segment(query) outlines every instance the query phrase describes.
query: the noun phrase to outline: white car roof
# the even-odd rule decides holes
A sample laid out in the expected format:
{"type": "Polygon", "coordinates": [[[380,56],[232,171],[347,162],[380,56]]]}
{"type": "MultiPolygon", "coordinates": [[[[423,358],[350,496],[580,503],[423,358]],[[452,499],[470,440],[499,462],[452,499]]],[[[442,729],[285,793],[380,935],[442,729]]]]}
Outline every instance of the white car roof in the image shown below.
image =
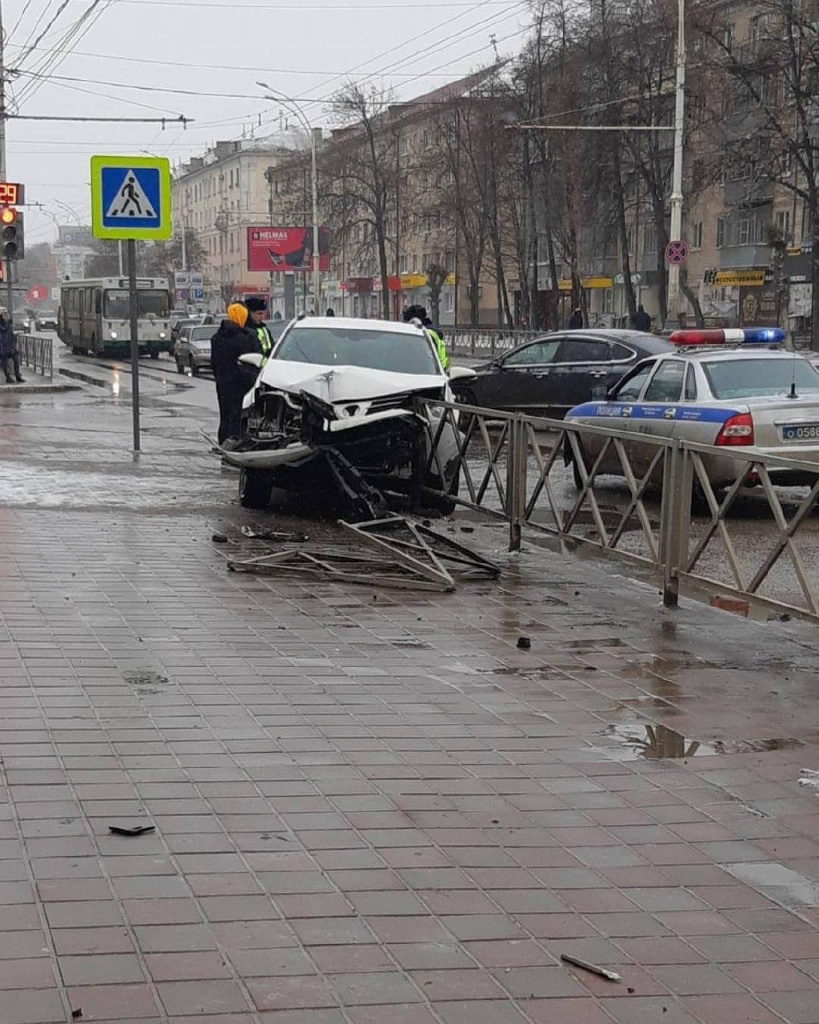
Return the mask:
{"type": "Polygon", "coordinates": [[[295,330],[306,327],[324,329],[340,328],[361,330],[362,331],[399,333],[418,336],[423,330],[414,324],[395,321],[344,317],[321,317],[313,316],[303,318],[292,323],[290,329],[295,330]]]}
{"type": "Polygon", "coordinates": [[[806,360],[806,356],[799,352],[795,352],[781,348],[753,347],[733,347],[727,348],[684,346],[680,346],[679,351],[663,353],[659,359],[678,358],[698,359],[712,361],[729,361],[739,359],[765,359],[789,357],[806,360]]]}

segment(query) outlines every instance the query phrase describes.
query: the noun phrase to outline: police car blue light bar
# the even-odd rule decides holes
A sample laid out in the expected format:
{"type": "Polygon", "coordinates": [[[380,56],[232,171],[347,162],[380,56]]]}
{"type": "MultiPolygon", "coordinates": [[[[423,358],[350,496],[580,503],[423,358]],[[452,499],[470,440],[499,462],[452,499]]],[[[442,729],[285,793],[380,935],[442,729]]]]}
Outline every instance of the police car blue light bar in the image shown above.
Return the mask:
{"type": "Polygon", "coordinates": [[[672,333],[669,340],[672,344],[682,346],[701,346],[722,345],[728,343],[755,345],[771,345],[782,344],[785,339],[785,331],[779,328],[748,328],[744,329],[715,329],[681,330],[672,333]]]}

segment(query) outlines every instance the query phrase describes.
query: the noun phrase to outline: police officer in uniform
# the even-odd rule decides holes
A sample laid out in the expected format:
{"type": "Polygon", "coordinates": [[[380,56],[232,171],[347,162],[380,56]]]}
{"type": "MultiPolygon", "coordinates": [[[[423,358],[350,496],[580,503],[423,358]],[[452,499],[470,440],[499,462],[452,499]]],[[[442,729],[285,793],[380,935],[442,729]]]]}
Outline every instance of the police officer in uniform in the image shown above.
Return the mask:
{"type": "Polygon", "coordinates": [[[265,362],[269,359],[273,348],[273,341],[268,329],[265,324],[268,308],[266,300],[258,295],[246,299],[244,304],[248,310],[249,316],[246,328],[256,335],[265,362]]]}
{"type": "Polygon", "coordinates": [[[450,366],[450,361],[442,334],[429,318],[426,308],[418,303],[407,307],[403,311],[402,318],[405,323],[410,323],[415,320],[419,321],[431,337],[436,347],[443,370],[447,372],[450,366]]]}

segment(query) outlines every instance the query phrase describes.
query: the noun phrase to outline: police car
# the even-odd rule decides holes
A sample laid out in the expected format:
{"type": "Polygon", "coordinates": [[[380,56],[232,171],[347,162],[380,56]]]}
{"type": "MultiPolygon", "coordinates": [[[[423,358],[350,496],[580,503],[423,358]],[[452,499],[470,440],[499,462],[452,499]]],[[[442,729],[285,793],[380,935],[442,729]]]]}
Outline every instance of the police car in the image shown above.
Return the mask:
{"type": "MultiPolygon", "coordinates": [[[[638,477],[647,473],[657,447],[639,443],[641,435],[685,440],[726,449],[726,456],[710,454],[702,458],[713,488],[733,485],[737,475],[737,462],[728,452],[752,449],[756,457],[775,456],[816,463],[819,476],[819,369],[807,358],[781,348],[785,333],[778,329],[677,331],[670,336],[676,350],[643,360],[604,396],[569,410],[566,421],[614,429],[634,436],[625,443],[631,464],[638,477]]],[[[817,475],[779,468],[770,472],[774,482],[792,485],[813,484],[817,475]]],[[[606,443],[605,437],[586,434],[581,441],[587,468],[591,468],[606,443]]],[[[614,446],[609,447],[598,474],[624,476],[623,468],[614,446]]],[[[580,474],[574,465],[575,482],[580,484],[580,474]]],[[[574,461],[567,447],[566,461],[574,461]]]]}

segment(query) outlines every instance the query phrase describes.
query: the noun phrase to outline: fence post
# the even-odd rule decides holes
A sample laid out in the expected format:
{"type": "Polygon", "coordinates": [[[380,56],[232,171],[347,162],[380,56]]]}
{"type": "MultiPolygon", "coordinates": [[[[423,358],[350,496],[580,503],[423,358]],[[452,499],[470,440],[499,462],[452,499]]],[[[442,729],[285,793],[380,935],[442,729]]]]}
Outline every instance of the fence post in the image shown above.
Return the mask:
{"type": "Polygon", "coordinates": [[[671,448],[667,449],[663,480],[663,493],[661,517],[662,533],[660,548],[663,574],[663,602],[665,607],[676,608],[679,602],[679,572],[685,565],[689,544],[693,490],[693,466],[690,456],[679,441],[674,441],[671,448]]]}
{"type": "Polygon", "coordinates": [[[507,514],[510,530],[509,551],[519,551],[522,543],[522,527],[525,511],[527,474],[527,450],[525,429],[519,414],[509,421],[509,433],[507,455],[507,514]]]}

